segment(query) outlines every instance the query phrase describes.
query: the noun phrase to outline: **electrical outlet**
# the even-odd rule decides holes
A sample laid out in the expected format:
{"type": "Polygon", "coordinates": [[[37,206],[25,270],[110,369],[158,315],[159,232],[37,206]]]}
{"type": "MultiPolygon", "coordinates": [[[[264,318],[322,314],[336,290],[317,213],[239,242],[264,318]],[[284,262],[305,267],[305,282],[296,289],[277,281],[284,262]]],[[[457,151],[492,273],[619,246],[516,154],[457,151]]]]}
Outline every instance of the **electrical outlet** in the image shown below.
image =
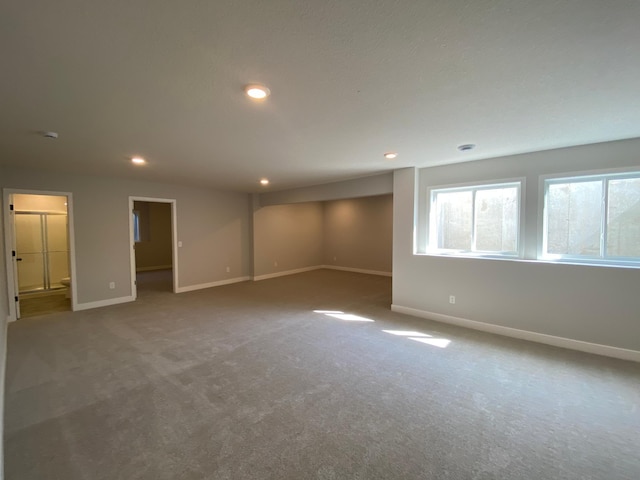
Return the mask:
{"type": "Polygon", "coordinates": [[[178,247],[181,248],[182,248],[183,244],[182,245],[182,241],[178,241],[178,247]]]}
{"type": "Polygon", "coordinates": [[[111,290],[115,289],[115,282],[110,282],[109,285],[109,289],[113,289],[111,290]]]}
{"type": "Polygon", "coordinates": [[[277,267],[278,266],[278,262],[276,261],[274,261],[274,267],[277,267]]]}
{"type": "Polygon", "coordinates": [[[229,273],[230,272],[230,268],[228,265],[226,268],[226,272],[229,273]]]}
{"type": "Polygon", "coordinates": [[[333,258],[333,261],[337,261],[337,257],[335,255],[333,258]]]}
{"type": "Polygon", "coordinates": [[[449,298],[449,303],[451,304],[455,304],[456,302],[456,297],[454,295],[450,295],[449,298]]]}

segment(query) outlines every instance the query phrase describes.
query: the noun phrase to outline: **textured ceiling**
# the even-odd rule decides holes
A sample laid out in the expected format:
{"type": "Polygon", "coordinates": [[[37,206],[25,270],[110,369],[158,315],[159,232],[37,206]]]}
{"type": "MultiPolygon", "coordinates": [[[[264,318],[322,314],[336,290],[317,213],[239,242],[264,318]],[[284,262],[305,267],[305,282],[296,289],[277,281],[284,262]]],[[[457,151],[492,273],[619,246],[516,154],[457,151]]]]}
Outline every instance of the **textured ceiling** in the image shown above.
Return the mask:
{"type": "Polygon", "coordinates": [[[272,190],[367,175],[406,166],[426,166],[640,136],[640,1],[564,0],[321,0],[149,0],[143,1],[18,0],[3,3],[0,12],[0,162],[4,164],[176,182],[245,191],[259,191],[258,178],[270,177],[272,190]],[[244,84],[261,81],[270,87],[273,95],[264,103],[251,102],[242,92],[244,84]],[[147,158],[150,164],[136,169],[127,160],[136,153],[147,158]],[[476,151],[458,153],[456,145],[476,142],[476,151]],[[37,136],[43,129],[59,132],[58,141],[37,136]],[[381,154],[396,149],[400,157],[388,162],[381,154]]]}

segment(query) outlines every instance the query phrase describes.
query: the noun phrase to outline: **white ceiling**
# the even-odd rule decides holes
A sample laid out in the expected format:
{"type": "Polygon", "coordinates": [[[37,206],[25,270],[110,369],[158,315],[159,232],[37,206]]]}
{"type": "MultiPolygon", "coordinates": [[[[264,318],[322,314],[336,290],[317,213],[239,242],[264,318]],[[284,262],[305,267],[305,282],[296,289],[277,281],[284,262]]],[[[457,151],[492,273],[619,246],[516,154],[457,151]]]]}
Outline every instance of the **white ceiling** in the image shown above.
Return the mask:
{"type": "Polygon", "coordinates": [[[270,177],[273,190],[373,174],[405,166],[426,166],[640,136],[640,3],[636,0],[193,0],[94,1],[78,0],[19,0],[3,3],[0,12],[0,163],[183,183],[246,191],[260,191],[259,178],[270,177]],[[259,81],[269,86],[273,96],[259,105],[243,95],[243,85],[259,81]],[[148,158],[148,166],[134,168],[128,160],[134,153],[148,158]],[[462,154],[455,147],[463,143],[477,143],[477,150],[462,154]],[[59,140],[41,138],[37,131],[58,131],[59,140]],[[382,154],[397,149],[399,158],[388,162],[382,154]]]}

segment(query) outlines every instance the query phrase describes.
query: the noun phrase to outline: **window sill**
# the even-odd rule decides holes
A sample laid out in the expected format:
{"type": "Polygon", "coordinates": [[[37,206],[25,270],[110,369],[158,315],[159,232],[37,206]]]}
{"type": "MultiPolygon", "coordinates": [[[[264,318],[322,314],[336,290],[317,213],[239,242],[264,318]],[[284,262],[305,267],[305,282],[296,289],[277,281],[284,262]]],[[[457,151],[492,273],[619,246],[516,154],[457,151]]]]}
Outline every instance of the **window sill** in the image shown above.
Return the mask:
{"type": "Polygon", "coordinates": [[[470,258],[477,259],[487,259],[510,260],[520,260],[523,258],[516,254],[509,254],[469,252],[450,251],[428,251],[426,252],[418,252],[414,255],[422,255],[440,257],[470,258]]]}
{"type": "Polygon", "coordinates": [[[587,260],[573,259],[537,258],[526,258],[517,256],[477,254],[449,253],[433,252],[415,252],[413,256],[424,257],[449,258],[466,259],[493,260],[524,263],[580,266],[618,268],[631,269],[640,269],[640,263],[630,262],[601,262],[591,259],[587,260]]]}
{"type": "Polygon", "coordinates": [[[564,264],[603,267],[626,268],[640,268],[640,262],[628,261],[611,261],[595,259],[564,258],[556,258],[542,257],[536,260],[541,263],[564,264]]]}

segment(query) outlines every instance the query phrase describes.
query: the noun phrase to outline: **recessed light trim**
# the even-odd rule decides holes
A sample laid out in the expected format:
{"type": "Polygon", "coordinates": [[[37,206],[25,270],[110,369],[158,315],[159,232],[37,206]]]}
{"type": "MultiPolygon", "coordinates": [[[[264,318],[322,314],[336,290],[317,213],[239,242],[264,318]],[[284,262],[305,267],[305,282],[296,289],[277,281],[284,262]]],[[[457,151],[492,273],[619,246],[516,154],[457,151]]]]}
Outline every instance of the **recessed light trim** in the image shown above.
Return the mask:
{"type": "Polygon", "coordinates": [[[248,96],[254,99],[261,100],[267,98],[271,93],[269,88],[263,85],[259,84],[249,84],[244,87],[244,90],[247,95],[248,96]]]}
{"type": "Polygon", "coordinates": [[[398,155],[397,152],[387,152],[383,155],[385,159],[391,160],[397,158],[398,155]]]}
{"type": "Polygon", "coordinates": [[[464,152],[470,151],[474,149],[477,146],[474,144],[462,144],[457,147],[459,151],[464,152]]]}
{"type": "Polygon", "coordinates": [[[146,161],[144,158],[137,156],[132,158],[131,157],[131,162],[137,165],[141,165],[146,163],[146,161]]]}
{"type": "Polygon", "coordinates": [[[270,183],[268,179],[264,178],[263,177],[260,181],[260,184],[264,186],[268,185],[270,183]]]}

